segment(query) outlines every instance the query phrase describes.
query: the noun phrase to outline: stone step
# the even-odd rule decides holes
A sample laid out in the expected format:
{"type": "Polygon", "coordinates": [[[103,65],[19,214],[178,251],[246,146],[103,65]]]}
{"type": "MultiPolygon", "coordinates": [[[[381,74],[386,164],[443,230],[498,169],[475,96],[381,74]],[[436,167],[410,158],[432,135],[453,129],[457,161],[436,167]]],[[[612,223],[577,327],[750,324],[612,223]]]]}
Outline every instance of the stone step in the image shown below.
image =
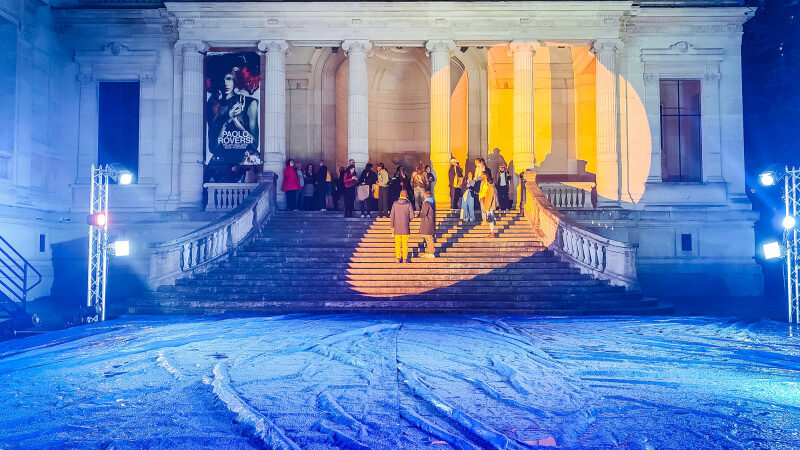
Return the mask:
{"type": "MultiPolygon", "coordinates": [[[[383,239],[365,239],[352,245],[343,240],[332,240],[327,238],[311,242],[307,239],[300,238],[294,239],[283,239],[271,241],[258,241],[245,246],[245,250],[281,250],[288,247],[309,249],[310,252],[318,248],[322,250],[334,249],[347,250],[371,248],[394,248],[394,241],[391,237],[383,239]]],[[[534,251],[542,251],[546,248],[538,241],[522,240],[510,240],[499,238],[490,241],[486,239],[478,240],[461,240],[455,241],[436,238],[433,243],[438,247],[465,248],[465,249],[484,248],[490,243],[492,249],[504,249],[508,248],[523,249],[530,249],[534,251]]],[[[409,239],[409,245],[420,245],[425,241],[420,238],[415,239],[409,239]]]]}
{"type": "Polygon", "coordinates": [[[451,285],[439,286],[426,282],[416,284],[404,283],[398,285],[381,287],[381,283],[371,283],[361,282],[364,286],[350,286],[348,282],[321,282],[317,285],[309,287],[307,283],[285,283],[280,289],[264,292],[256,287],[239,285],[231,286],[160,286],[158,293],[174,293],[182,296],[223,295],[227,297],[242,296],[246,298],[271,298],[289,296],[315,297],[323,293],[328,298],[339,298],[339,296],[358,295],[381,297],[391,297],[415,295],[436,291],[434,295],[448,294],[464,295],[468,294],[504,297],[513,300],[522,295],[584,295],[588,294],[605,295],[620,294],[622,290],[603,285],[583,285],[577,284],[570,286],[512,286],[492,285],[488,283],[477,284],[469,283],[455,283],[451,285]],[[292,290],[286,294],[284,288],[292,290]]]}
{"type": "MultiPolygon", "coordinates": [[[[399,289],[426,287],[432,288],[449,287],[450,283],[472,286],[497,287],[503,289],[533,289],[541,287],[600,287],[618,291],[623,288],[611,287],[601,281],[590,278],[582,279],[540,280],[518,280],[512,283],[505,279],[482,278],[478,279],[461,276],[438,277],[434,276],[423,278],[403,279],[399,276],[378,276],[354,278],[349,276],[335,279],[329,278],[315,279],[314,288],[331,287],[352,287],[357,288],[383,286],[393,286],[399,289]]],[[[162,286],[161,289],[165,292],[197,287],[221,289],[231,287],[239,288],[268,287],[298,287],[303,288],[308,286],[308,278],[272,279],[258,279],[223,281],[216,279],[200,279],[191,284],[181,284],[162,286]]]]}
{"type": "Polygon", "coordinates": [[[507,284],[514,282],[515,287],[518,282],[528,281],[533,282],[556,282],[573,283],[585,281],[604,283],[581,274],[564,274],[543,276],[527,274],[507,274],[500,276],[493,276],[485,274],[444,274],[436,273],[411,275],[402,273],[378,273],[350,274],[317,274],[309,271],[290,274],[276,274],[266,273],[255,276],[246,274],[226,274],[210,273],[195,279],[181,279],[176,281],[176,285],[220,285],[225,282],[234,283],[250,286],[265,282],[283,282],[287,279],[310,281],[346,280],[357,281],[376,281],[402,283],[412,278],[417,281],[463,281],[467,277],[473,277],[478,276],[489,281],[499,281],[507,284]]]}
{"type": "Polygon", "coordinates": [[[555,260],[545,261],[526,260],[513,263],[477,261],[455,261],[445,258],[426,259],[419,257],[413,257],[411,263],[398,264],[393,258],[379,258],[374,261],[357,260],[353,261],[329,260],[311,262],[298,258],[298,261],[287,262],[278,258],[264,257],[239,257],[229,262],[220,262],[216,267],[220,269],[250,270],[254,273],[262,273],[266,270],[272,270],[274,266],[281,268],[291,267],[304,270],[314,270],[326,268],[333,268],[343,271],[349,269],[388,269],[402,271],[410,270],[414,268],[428,270],[458,271],[468,269],[484,269],[497,270],[507,268],[522,272],[527,271],[534,271],[546,274],[567,271],[578,273],[577,269],[571,269],[567,264],[555,260]]]}

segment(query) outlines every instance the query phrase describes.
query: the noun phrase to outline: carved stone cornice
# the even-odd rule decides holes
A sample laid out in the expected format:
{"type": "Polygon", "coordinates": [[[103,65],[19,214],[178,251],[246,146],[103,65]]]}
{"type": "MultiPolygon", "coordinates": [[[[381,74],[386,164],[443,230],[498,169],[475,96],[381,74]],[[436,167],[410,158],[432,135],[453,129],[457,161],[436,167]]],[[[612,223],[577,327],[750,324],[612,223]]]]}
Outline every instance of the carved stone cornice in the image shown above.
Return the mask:
{"type": "Polygon", "coordinates": [[[372,48],[372,42],[368,40],[344,40],[341,47],[349,57],[349,52],[369,52],[372,48]]]}
{"type": "Polygon", "coordinates": [[[177,49],[183,54],[188,53],[204,53],[208,51],[209,47],[206,41],[199,40],[180,40],[176,42],[175,47],[177,49]]]}
{"type": "Polygon", "coordinates": [[[285,40],[263,40],[258,42],[258,50],[261,52],[270,53],[281,52],[286,53],[289,48],[288,42],[285,40]]]}
{"type": "Polygon", "coordinates": [[[454,51],[456,47],[455,41],[451,40],[428,40],[425,45],[427,55],[434,52],[446,52],[450,53],[454,51]]]}

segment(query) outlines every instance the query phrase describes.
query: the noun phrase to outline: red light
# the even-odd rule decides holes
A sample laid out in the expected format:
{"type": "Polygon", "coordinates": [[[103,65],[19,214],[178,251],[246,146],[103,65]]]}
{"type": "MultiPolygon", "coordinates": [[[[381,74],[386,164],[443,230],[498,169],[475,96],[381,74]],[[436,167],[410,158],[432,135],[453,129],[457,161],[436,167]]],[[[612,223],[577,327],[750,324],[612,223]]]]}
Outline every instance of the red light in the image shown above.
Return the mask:
{"type": "Polygon", "coordinates": [[[94,213],[96,214],[91,214],[87,216],[87,224],[97,227],[106,227],[107,223],[107,218],[106,214],[102,213],[94,213]]]}

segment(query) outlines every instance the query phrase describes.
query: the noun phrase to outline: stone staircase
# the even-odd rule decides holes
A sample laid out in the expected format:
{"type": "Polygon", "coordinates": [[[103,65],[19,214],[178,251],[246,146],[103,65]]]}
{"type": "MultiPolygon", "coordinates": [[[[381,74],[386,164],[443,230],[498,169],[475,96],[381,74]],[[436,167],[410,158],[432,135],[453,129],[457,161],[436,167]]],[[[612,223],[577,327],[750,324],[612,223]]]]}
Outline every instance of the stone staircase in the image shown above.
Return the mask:
{"type": "MultiPolygon", "coordinates": [[[[275,313],[307,311],[358,311],[446,313],[536,314],[652,314],[671,312],[670,308],[659,306],[657,301],[582,274],[561,261],[547,249],[532,231],[529,222],[517,213],[499,214],[496,238],[488,238],[488,225],[461,222],[455,216],[441,214],[437,222],[436,259],[421,258],[422,238],[412,235],[410,239],[411,263],[397,264],[388,219],[344,219],[338,212],[279,212],[261,232],[223,261],[215,264],[206,272],[191,278],[178,280],[174,286],[163,286],[128,305],[129,313],[197,314],[202,313],[275,313]]],[[[412,223],[412,232],[419,226],[416,218],[412,223]]]]}

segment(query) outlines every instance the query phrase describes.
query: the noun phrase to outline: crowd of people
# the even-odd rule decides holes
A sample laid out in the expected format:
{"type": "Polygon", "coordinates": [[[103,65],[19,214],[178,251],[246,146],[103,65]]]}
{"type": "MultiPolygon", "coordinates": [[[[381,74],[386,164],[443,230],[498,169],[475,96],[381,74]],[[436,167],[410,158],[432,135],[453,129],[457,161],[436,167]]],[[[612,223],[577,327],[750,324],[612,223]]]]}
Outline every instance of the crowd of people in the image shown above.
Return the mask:
{"type": "MultiPolygon", "coordinates": [[[[353,217],[357,204],[360,208],[360,217],[365,218],[371,217],[372,211],[377,211],[377,217],[389,217],[395,242],[395,254],[399,264],[408,260],[408,238],[410,234],[410,222],[415,216],[420,218],[419,234],[424,238],[426,250],[421,256],[427,258],[435,258],[434,245],[436,206],[432,196],[436,179],[429,165],[419,164],[409,175],[403,166],[397,166],[392,176],[382,162],[374,165],[368,162],[360,173],[356,170],[355,161],[350,158],[347,167],[340,166],[337,174],[331,174],[324,162],[320,161],[318,166],[308,163],[303,170],[293,159],[289,159],[283,172],[282,191],[286,194],[287,210],[325,211],[342,209],[345,217],[353,217]]],[[[460,220],[473,222],[477,219],[489,225],[490,231],[487,237],[495,237],[496,211],[509,211],[512,207],[511,193],[514,188],[514,174],[501,162],[494,177],[483,158],[475,158],[474,163],[474,172],[465,172],[457,159],[451,158],[448,173],[448,184],[450,191],[450,210],[459,213],[460,220]]]]}
{"type": "MultiPolygon", "coordinates": [[[[420,164],[410,173],[402,166],[398,165],[392,175],[382,162],[374,166],[370,162],[358,173],[353,159],[349,160],[347,167],[339,167],[338,173],[330,172],[323,160],[316,166],[310,162],[303,168],[290,158],[284,168],[282,190],[286,195],[287,209],[312,211],[343,210],[345,217],[354,217],[355,211],[360,209],[360,218],[370,218],[375,211],[378,217],[389,217],[391,207],[400,197],[401,191],[406,190],[408,195],[407,199],[417,217],[425,201],[425,191],[433,191],[436,180],[430,166],[420,164]]],[[[477,217],[486,222],[494,210],[508,211],[513,207],[510,196],[514,185],[514,174],[508,170],[505,164],[500,164],[495,177],[483,158],[476,158],[474,162],[475,172],[466,172],[453,157],[448,174],[448,184],[450,191],[450,209],[458,213],[463,221],[475,221],[477,217]],[[491,203],[486,203],[485,198],[490,198],[491,203]]]]}

